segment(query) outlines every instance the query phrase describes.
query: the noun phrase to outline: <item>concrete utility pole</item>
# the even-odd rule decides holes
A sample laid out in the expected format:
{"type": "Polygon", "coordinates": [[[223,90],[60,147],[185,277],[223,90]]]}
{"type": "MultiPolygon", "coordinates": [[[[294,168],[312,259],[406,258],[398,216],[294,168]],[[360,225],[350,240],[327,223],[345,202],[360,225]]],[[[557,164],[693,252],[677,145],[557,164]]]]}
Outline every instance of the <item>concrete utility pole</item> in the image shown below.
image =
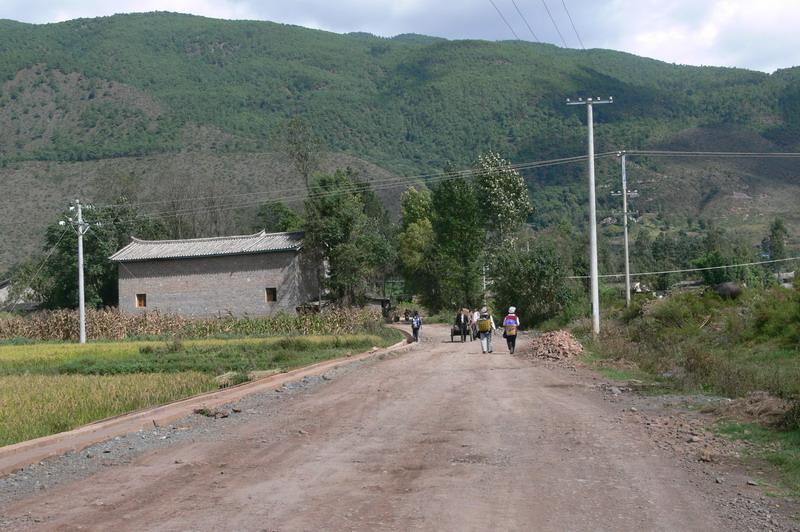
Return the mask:
{"type": "Polygon", "coordinates": [[[612,96],[605,100],[599,98],[580,98],[576,101],[567,99],[567,105],[586,105],[587,109],[588,143],[589,198],[590,216],[590,267],[592,310],[592,327],[593,337],[597,338],[600,331],[599,286],[598,272],[596,202],[595,179],[595,165],[593,131],[593,104],[609,104],[614,102],[612,96]]]}
{"type": "MultiPolygon", "coordinates": [[[[80,200],[75,199],[75,205],[70,207],[70,210],[76,210],[76,220],[71,218],[68,220],[75,230],[78,236],[78,279],[79,301],[79,320],[80,326],[79,340],[81,344],[86,344],[85,307],[84,265],[83,241],[83,237],[88,231],[91,226],[83,220],[82,207],[80,200]]],[[[61,221],[60,225],[64,226],[66,222],[61,221]]]]}
{"type": "Polygon", "coordinates": [[[626,152],[623,151],[618,153],[621,160],[621,168],[622,188],[621,193],[623,201],[623,217],[624,239],[625,274],[626,298],[626,307],[630,307],[631,301],[630,267],[629,264],[629,248],[628,225],[628,214],[627,201],[628,193],[626,171],[626,152]]]}

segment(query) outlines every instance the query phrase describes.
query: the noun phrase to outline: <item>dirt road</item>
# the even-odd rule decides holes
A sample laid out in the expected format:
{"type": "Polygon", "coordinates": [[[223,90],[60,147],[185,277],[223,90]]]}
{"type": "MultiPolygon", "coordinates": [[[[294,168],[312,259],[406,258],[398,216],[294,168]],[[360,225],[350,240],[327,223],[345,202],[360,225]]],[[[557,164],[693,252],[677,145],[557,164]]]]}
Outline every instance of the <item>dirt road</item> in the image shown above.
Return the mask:
{"type": "Polygon", "coordinates": [[[695,481],[637,428],[621,424],[618,409],[603,401],[600,393],[560,374],[507,354],[498,341],[494,355],[481,355],[477,342],[452,345],[444,327],[426,326],[424,340],[417,350],[369,363],[281,404],[281,411],[257,413],[228,432],[145,453],[129,464],[110,467],[78,481],[51,488],[8,505],[0,513],[16,527],[68,530],[485,530],[616,530],[733,530],[737,525],[724,517],[695,481]]]}

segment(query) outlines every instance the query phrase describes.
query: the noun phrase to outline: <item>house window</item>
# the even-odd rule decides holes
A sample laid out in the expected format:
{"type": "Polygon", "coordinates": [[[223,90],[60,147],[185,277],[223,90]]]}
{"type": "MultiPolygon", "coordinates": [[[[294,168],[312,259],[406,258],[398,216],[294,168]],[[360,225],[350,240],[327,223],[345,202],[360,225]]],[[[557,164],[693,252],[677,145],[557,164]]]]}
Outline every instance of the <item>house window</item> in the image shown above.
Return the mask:
{"type": "Polygon", "coordinates": [[[146,301],[146,294],[136,294],[136,307],[139,308],[144,308],[147,306],[146,301]]]}
{"type": "Polygon", "coordinates": [[[265,288],[265,301],[268,303],[277,301],[277,292],[276,288],[265,288]]]}

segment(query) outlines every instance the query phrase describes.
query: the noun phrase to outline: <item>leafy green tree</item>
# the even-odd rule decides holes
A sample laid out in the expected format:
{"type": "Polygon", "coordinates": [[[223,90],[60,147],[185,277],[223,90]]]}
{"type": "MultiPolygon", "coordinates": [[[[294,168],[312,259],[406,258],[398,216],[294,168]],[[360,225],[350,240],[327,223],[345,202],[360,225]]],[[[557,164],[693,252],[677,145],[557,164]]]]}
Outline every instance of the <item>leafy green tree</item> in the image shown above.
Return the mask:
{"type": "Polygon", "coordinates": [[[513,240],[520,226],[533,211],[530,201],[528,190],[522,177],[509,163],[498,154],[490,151],[486,154],[479,156],[477,164],[478,173],[476,179],[477,189],[480,207],[489,232],[498,237],[503,241],[513,240]]]}
{"type": "Polygon", "coordinates": [[[769,257],[773,260],[782,259],[786,258],[786,254],[785,243],[788,232],[782,219],[776,218],[770,226],[768,240],[769,238],[769,257]]]}
{"type": "Polygon", "coordinates": [[[394,252],[391,240],[383,231],[379,219],[386,215],[381,211],[371,218],[365,211],[363,185],[350,170],[339,170],[331,175],[321,175],[312,181],[309,198],[305,201],[306,221],[306,248],[316,251],[318,261],[327,263],[327,275],[323,282],[336,300],[344,304],[359,304],[364,301],[372,283],[394,262],[394,252]]]}
{"type": "Polygon", "coordinates": [[[302,230],[304,222],[302,217],[282,202],[266,203],[258,209],[257,218],[256,229],[263,229],[268,232],[286,232],[302,230]]]}
{"type": "Polygon", "coordinates": [[[464,306],[475,306],[481,301],[480,282],[482,271],[482,250],[485,239],[485,231],[481,222],[480,209],[473,185],[462,177],[440,183],[434,190],[432,201],[433,212],[432,223],[435,238],[433,270],[437,286],[435,291],[428,295],[428,304],[435,310],[464,306]]]}
{"type": "Polygon", "coordinates": [[[411,187],[404,192],[401,198],[401,230],[398,236],[398,257],[401,268],[401,272],[406,282],[407,288],[411,293],[432,294],[434,279],[432,274],[431,265],[435,241],[435,236],[431,219],[433,215],[432,195],[428,189],[418,189],[411,187]]]}
{"type": "Polygon", "coordinates": [[[572,294],[566,283],[567,269],[560,256],[552,246],[537,245],[520,251],[513,246],[506,246],[498,250],[494,258],[492,272],[493,282],[492,286],[498,308],[504,309],[510,306],[516,306],[518,314],[531,325],[553,317],[562,311],[569,302],[572,294]]]}
{"type": "Polygon", "coordinates": [[[410,186],[402,195],[401,200],[401,220],[402,228],[405,229],[410,225],[425,220],[430,220],[432,216],[433,205],[431,192],[427,189],[418,189],[410,186]]]}
{"type": "MultiPolygon", "coordinates": [[[[167,237],[167,230],[161,222],[140,215],[125,199],[117,200],[118,205],[99,208],[88,208],[83,211],[85,221],[90,224],[91,230],[84,236],[84,263],[85,299],[87,307],[115,306],[118,302],[117,265],[108,260],[111,255],[129,243],[131,236],[146,239],[158,239],[167,237]]],[[[74,308],[78,306],[77,265],[77,235],[69,224],[62,226],[54,222],[46,229],[45,244],[45,260],[35,260],[19,270],[14,281],[22,290],[31,289],[47,308],[74,308]],[[34,262],[44,266],[33,266],[34,262]]],[[[63,218],[74,217],[74,213],[67,211],[63,218]]]]}
{"type": "Polygon", "coordinates": [[[284,123],[276,139],[278,145],[291,161],[296,171],[303,179],[308,189],[311,177],[319,168],[322,145],[309,122],[301,116],[295,116],[284,123]]]}

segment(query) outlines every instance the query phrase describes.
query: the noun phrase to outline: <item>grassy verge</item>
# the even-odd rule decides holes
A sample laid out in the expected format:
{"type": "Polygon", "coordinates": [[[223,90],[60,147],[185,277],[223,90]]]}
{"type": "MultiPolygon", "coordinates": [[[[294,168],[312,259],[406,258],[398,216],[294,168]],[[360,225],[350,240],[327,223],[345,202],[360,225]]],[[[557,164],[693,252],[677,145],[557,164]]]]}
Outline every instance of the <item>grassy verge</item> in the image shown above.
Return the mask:
{"type": "Polygon", "coordinates": [[[103,418],[180,399],[217,388],[216,376],[233,373],[236,377],[226,382],[246,382],[248,373],[261,370],[283,371],[370,349],[374,346],[385,347],[403,339],[402,332],[386,328],[377,334],[270,338],[246,338],[156,342],[150,341],[97,343],[84,345],[56,343],[0,345],[0,445],[5,445],[70,429],[103,418]]]}
{"type": "Polygon", "coordinates": [[[779,469],[784,487],[794,496],[800,496],[800,429],[778,431],[752,423],[725,422],[717,427],[717,433],[734,440],[745,441],[751,444],[750,457],[766,461],[779,469]]]}
{"type": "MultiPolygon", "coordinates": [[[[591,354],[587,360],[608,377],[659,381],[675,390],[693,393],[706,393],[734,398],[743,397],[753,392],[764,392],[785,400],[791,406],[775,427],[731,423],[721,426],[720,432],[734,439],[745,439],[755,444],[756,454],[779,469],[794,494],[800,494],[800,291],[780,288],[748,290],[737,300],[724,300],[711,291],[692,291],[674,294],[662,300],[640,299],[629,309],[617,309],[606,313],[601,339],[595,343],[587,339],[585,345],[591,354]]],[[[574,331],[581,336],[589,336],[583,324],[574,331]]]]}
{"type": "Polygon", "coordinates": [[[800,298],[794,291],[778,288],[767,290],[751,290],[736,301],[723,300],[713,293],[690,292],[677,294],[662,300],[639,301],[633,308],[613,312],[606,316],[603,332],[598,342],[587,341],[587,346],[598,358],[626,361],[645,373],[667,379],[677,386],[690,391],[711,393],[732,397],[740,397],[754,391],[766,391],[781,398],[793,399],[800,396],[800,298]]]}

